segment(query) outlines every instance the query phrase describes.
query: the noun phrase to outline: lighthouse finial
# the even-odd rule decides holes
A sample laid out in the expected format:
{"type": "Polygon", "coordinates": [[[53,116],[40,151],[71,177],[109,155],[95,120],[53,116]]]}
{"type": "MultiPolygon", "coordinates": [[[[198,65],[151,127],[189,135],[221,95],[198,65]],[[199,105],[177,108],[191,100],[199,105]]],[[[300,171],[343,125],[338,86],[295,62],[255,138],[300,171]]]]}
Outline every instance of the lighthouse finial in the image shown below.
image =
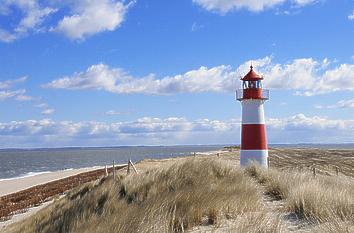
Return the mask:
{"type": "Polygon", "coordinates": [[[250,69],[253,70],[253,62],[251,60],[251,64],[250,69]]]}

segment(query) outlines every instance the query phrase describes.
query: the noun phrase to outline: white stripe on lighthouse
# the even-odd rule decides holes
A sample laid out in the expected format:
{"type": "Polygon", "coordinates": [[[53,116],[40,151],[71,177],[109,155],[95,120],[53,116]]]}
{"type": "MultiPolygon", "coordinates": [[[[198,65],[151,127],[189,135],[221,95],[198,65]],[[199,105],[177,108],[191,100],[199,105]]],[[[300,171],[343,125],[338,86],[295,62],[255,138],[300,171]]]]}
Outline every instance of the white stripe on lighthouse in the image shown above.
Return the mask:
{"type": "Polygon", "coordinates": [[[241,150],[240,159],[240,165],[243,167],[248,165],[254,162],[258,163],[260,166],[264,167],[268,167],[268,150],[241,150]]]}
{"type": "Polygon", "coordinates": [[[242,100],[242,124],[265,124],[264,113],[263,100],[255,99],[250,99],[248,100],[242,100]]]}

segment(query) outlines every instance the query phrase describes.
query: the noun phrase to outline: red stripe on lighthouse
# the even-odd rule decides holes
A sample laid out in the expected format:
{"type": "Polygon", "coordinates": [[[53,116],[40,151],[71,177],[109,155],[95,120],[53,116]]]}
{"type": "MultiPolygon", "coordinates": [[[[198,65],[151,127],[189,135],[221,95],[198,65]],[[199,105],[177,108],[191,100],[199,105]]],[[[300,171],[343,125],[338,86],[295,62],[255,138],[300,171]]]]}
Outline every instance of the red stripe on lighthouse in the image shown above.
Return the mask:
{"type": "Polygon", "coordinates": [[[264,124],[244,124],[242,125],[241,146],[241,150],[266,150],[268,149],[267,145],[266,134],[266,128],[264,124]]]}

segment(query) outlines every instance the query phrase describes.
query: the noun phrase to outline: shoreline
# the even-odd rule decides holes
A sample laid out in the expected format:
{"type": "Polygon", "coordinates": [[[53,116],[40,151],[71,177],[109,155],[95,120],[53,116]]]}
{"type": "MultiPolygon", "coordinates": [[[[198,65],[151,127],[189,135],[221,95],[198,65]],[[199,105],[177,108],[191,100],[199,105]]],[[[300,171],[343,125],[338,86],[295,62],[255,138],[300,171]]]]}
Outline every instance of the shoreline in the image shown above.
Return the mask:
{"type": "MultiPolygon", "coordinates": [[[[57,180],[63,179],[72,176],[87,172],[106,168],[103,166],[92,166],[94,167],[74,168],[70,168],[62,170],[52,171],[34,172],[30,172],[22,176],[7,178],[0,179],[0,197],[21,191],[35,186],[45,184],[57,180]]],[[[219,153],[224,150],[213,150],[211,151],[199,152],[195,152],[196,154],[201,155],[210,155],[219,153]]],[[[166,159],[176,158],[181,157],[186,157],[193,156],[193,154],[186,155],[167,157],[166,159]]],[[[116,164],[116,166],[121,166],[126,164],[116,164]]],[[[106,167],[108,168],[112,168],[112,164],[106,167]]],[[[157,158],[156,159],[162,160],[165,158],[157,158]]]]}
{"type": "Polygon", "coordinates": [[[73,169],[68,169],[56,171],[52,171],[40,172],[37,174],[10,178],[0,179],[0,197],[8,195],[14,193],[22,191],[35,186],[45,184],[54,181],[66,178],[77,175],[83,173],[96,170],[102,169],[105,167],[97,166],[92,167],[73,169]]]}
{"type": "MultiPolygon", "coordinates": [[[[30,187],[28,185],[26,189],[20,189],[22,190],[11,188],[16,191],[6,195],[0,195],[0,203],[1,205],[1,200],[10,196],[23,193],[34,188],[38,190],[42,189],[41,187],[51,186],[51,183],[55,182],[59,182],[66,179],[71,179],[77,176],[83,175],[91,172],[104,171],[104,167],[97,166],[93,167],[78,169],[70,169],[53,172],[45,173],[32,176],[13,178],[5,181],[14,183],[18,182],[25,183],[26,180],[38,181],[38,177],[44,177],[48,180],[30,187]],[[54,180],[50,180],[51,175],[58,177],[58,179],[54,180]],[[71,175],[65,173],[70,173],[74,175],[71,175]]],[[[23,220],[31,216],[50,205],[53,201],[55,196],[51,196],[35,205],[32,205],[27,208],[22,208],[23,211],[15,211],[6,218],[0,219],[0,231],[7,229],[7,227],[15,223],[23,220]]],[[[173,157],[152,159],[146,159],[136,162],[135,164],[137,167],[142,165],[144,167],[147,165],[151,169],[153,161],[158,161],[164,163],[167,161],[173,161],[177,159],[183,159],[195,156],[192,154],[187,156],[186,155],[173,157]]],[[[222,150],[213,150],[211,151],[199,152],[195,152],[195,155],[203,157],[206,156],[213,156],[220,153],[221,154],[228,151],[222,150]]],[[[117,164],[116,166],[117,172],[125,172],[126,164],[117,164]]],[[[0,180],[0,194],[3,188],[2,187],[6,182],[0,180]]],[[[112,166],[107,167],[109,173],[113,172],[112,166]]],[[[67,193],[61,193],[58,198],[64,197],[67,193]]],[[[76,188],[79,184],[72,186],[72,188],[76,188]]],[[[1,208],[0,213],[1,215],[1,208]]]]}
{"type": "Polygon", "coordinates": [[[100,169],[105,167],[100,165],[99,165],[97,166],[88,167],[72,168],[67,168],[59,170],[50,170],[34,172],[29,172],[22,175],[6,178],[0,178],[0,182],[4,181],[17,180],[30,177],[35,177],[39,175],[46,174],[58,173],[62,172],[79,170],[84,169],[100,169]]]}
{"type": "MultiPolygon", "coordinates": [[[[3,187],[7,188],[5,191],[1,189],[2,193],[13,191],[16,191],[5,195],[0,196],[0,228],[3,228],[14,222],[22,219],[43,208],[56,197],[65,195],[66,192],[82,184],[96,180],[101,177],[106,175],[106,170],[103,168],[97,169],[97,167],[91,167],[93,168],[78,169],[66,171],[55,172],[49,175],[45,174],[23,178],[20,183],[13,187],[12,186],[3,186],[9,182],[11,183],[18,182],[18,180],[11,180],[6,182],[2,182],[3,187]],[[26,183],[27,181],[32,183],[26,183]]],[[[126,164],[121,165],[117,164],[114,169],[117,171],[126,167],[126,164]]],[[[113,173],[113,168],[111,167],[106,169],[108,173],[113,173]]]]}
{"type": "MultiPolygon", "coordinates": [[[[94,180],[99,176],[95,175],[99,173],[101,177],[105,172],[105,167],[97,166],[92,167],[75,169],[69,169],[51,172],[45,172],[31,176],[20,177],[0,180],[0,201],[7,202],[13,198],[13,196],[18,195],[22,196],[25,192],[29,192],[34,188],[37,192],[47,186],[52,186],[53,183],[63,182],[65,180],[71,180],[75,179],[77,181],[76,177],[83,176],[88,176],[85,174],[96,173],[93,177],[90,181],[94,180]]],[[[9,225],[15,222],[17,222],[35,213],[45,207],[52,202],[52,196],[43,200],[37,201],[38,204],[31,205],[26,208],[18,209],[26,209],[26,212],[15,211],[10,214],[8,219],[4,218],[0,221],[0,229],[5,229],[9,225]]],[[[196,152],[196,156],[210,156],[225,152],[225,150],[212,150],[214,151],[196,152]]],[[[174,159],[192,157],[193,154],[186,156],[180,156],[156,159],[162,162],[162,161],[166,160],[170,161],[174,159]]],[[[116,167],[117,173],[128,165],[124,164],[117,164],[116,167]]],[[[107,167],[109,173],[113,172],[112,166],[107,167]]],[[[75,187],[80,184],[80,180],[78,184],[73,185],[68,190],[75,187]]],[[[63,192],[59,192],[61,197],[64,195],[63,192]]],[[[149,163],[150,158],[144,161],[149,163]]],[[[143,161],[137,161],[136,165],[143,161]]],[[[89,182],[89,181],[85,181],[81,183],[89,182]]]]}

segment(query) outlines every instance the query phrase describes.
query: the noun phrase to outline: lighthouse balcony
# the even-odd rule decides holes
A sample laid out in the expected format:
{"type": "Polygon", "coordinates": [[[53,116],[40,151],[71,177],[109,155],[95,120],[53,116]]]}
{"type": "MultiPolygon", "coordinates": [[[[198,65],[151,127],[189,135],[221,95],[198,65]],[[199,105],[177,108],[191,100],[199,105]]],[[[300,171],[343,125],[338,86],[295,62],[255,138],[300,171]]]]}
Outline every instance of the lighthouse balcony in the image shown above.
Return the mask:
{"type": "Polygon", "coordinates": [[[250,88],[246,89],[240,89],[236,90],[236,100],[241,101],[247,99],[255,99],[268,100],[269,98],[269,90],[267,89],[253,88],[250,88]]]}

